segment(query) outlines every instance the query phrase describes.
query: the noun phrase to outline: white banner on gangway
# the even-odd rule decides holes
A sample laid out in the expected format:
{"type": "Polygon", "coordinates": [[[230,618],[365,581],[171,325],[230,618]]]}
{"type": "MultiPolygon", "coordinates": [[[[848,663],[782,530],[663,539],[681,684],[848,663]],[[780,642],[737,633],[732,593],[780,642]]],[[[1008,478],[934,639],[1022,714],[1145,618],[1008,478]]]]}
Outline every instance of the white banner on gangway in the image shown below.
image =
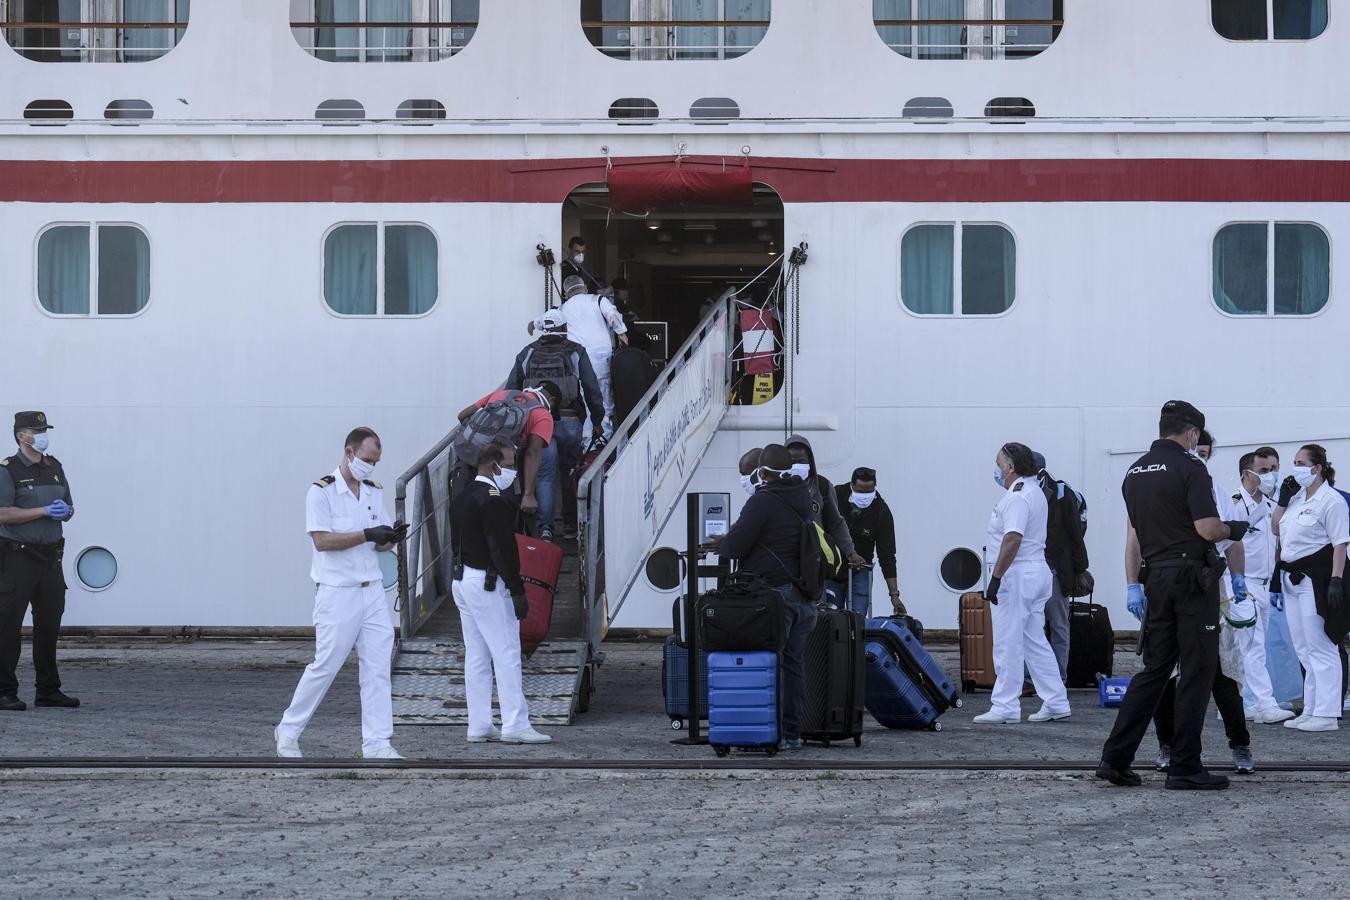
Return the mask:
{"type": "Polygon", "coordinates": [[[724,312],[709,325],[707,335],[604,477],[604,556],[606,592],[611,621],[645,563],[646,556],[674,509],[681,503],[684,491],[726,412],[729,391],[727,361],[729,316],[724,312]]]}

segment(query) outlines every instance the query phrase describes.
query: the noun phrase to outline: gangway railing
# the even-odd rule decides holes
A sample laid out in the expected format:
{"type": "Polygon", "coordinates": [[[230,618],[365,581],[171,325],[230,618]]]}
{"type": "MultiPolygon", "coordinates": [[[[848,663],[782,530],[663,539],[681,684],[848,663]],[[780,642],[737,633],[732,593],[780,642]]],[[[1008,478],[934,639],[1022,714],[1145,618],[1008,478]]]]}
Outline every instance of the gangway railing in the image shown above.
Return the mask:
{"type": "Polygon", "coordinates": [[[593,649],[600,643],[644,567],[648,551],[683,498],[684,492],[727,412],[731,384],[734,331],[732,300],[724,297],[704,316],[688,339],[671,355],[669,363],[626,419],[615,427],[612,439],[584,473],[577,490],[580,520],[578,533],[583,611],[593,649]]]}

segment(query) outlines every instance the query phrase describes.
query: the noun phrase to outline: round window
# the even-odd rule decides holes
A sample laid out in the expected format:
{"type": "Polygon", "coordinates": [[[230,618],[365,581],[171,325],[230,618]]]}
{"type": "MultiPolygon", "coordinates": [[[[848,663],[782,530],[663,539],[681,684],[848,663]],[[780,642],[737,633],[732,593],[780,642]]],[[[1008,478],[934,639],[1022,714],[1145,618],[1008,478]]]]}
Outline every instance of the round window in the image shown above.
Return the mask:
{"type": "Polygon", "coordinates": [[[981,558],[973,551],[967,548],[956,548],[947,553],[941,562],[940,575],[943,582],[950,590],[962,592],[972,589],[979,583],[981,572],[981,558]]]}
{"type": "Polygon", "coordinates": [[[102,547],[90,547],[80,553],[76,562],[76,573],[83,586],[94,591],[100,591],[110,587],[115,580],[118,570],[117,560],[110,551],[102,547]]]}
{"type": "Polygon", "coordinates": [[[390,590],[398,584],[397,565],[397,554],[393,551],[385,551],[377,554],[382,574],[383,589],[390,590]]]}
{"type": "Polygon", "coordinates": [[[663,547],[650,552],[646,562],[645,572],[648,582],[660,592],[671,592],[679,589],[683,582],[679,552],[673,548],[663,547]]]}

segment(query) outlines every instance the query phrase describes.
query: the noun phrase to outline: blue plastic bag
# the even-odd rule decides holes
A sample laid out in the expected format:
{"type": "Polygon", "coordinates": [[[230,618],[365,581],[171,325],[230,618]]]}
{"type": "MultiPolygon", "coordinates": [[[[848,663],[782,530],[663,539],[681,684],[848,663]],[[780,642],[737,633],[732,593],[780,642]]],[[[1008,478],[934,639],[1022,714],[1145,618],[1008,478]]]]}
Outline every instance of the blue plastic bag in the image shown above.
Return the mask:
{"type": "Polygon", "coordinates": [[[1131,680],[1129,677],[1099,677],[1098,681],[1100,706],[1104,708],[1113,708],[1121,706],[1131,680]]]}
{"type": "MultiPolygon", "coordinates": [[[[1301,700],[1303,696],[1303,677],[1301,668],[1293,646],[1285,611],[1270,607],[1265,642],[1267,669],[1271,679],[1274,695],[1277,702],[1284,703],[1301,700]]],[[[1244,699],[1249,706],[1253,705],[1255,699],[1248,689],[1244,688],[1244,699]]]]}

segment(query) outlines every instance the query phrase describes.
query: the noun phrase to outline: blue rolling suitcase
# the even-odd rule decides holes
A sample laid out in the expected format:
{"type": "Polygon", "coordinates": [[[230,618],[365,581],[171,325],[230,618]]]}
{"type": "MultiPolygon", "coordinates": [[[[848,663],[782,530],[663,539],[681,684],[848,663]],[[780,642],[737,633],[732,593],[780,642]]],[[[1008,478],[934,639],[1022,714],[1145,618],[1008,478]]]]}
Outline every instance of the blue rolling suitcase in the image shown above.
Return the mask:
{"type": "MultiPolygon", "coordinates": [[[[684,728],[686,720],[690,718],[688,696],[688,648],[673,634],[666,638],[663,650],[663,692],[666,714],[670,717],[672,729],[679,730],[684,728]]],[[[708,681],[707,652],[699,650],[700,663],[698,675],[698,713],[701,719],[707,717],[707,687],[708,681]]]]}
{"type": "Polygon", "coordinates": [[[962,705],[959,689],[945,674],[903,621],[890,618],[868,619],[867,629],[865,705],[869,713],[883,726],[893,728],[942,730],[937,718],[950,707],[962,705]]]}
{"type": "Polygon", "coordinates": [[[709,743],[719,757],[726,757],[732,748],[762,750],[772,755],[776,753],[779,735],[778,694],[778,655],[771,651],[740,652],[718,651],[707,654],[709,743]]]}

